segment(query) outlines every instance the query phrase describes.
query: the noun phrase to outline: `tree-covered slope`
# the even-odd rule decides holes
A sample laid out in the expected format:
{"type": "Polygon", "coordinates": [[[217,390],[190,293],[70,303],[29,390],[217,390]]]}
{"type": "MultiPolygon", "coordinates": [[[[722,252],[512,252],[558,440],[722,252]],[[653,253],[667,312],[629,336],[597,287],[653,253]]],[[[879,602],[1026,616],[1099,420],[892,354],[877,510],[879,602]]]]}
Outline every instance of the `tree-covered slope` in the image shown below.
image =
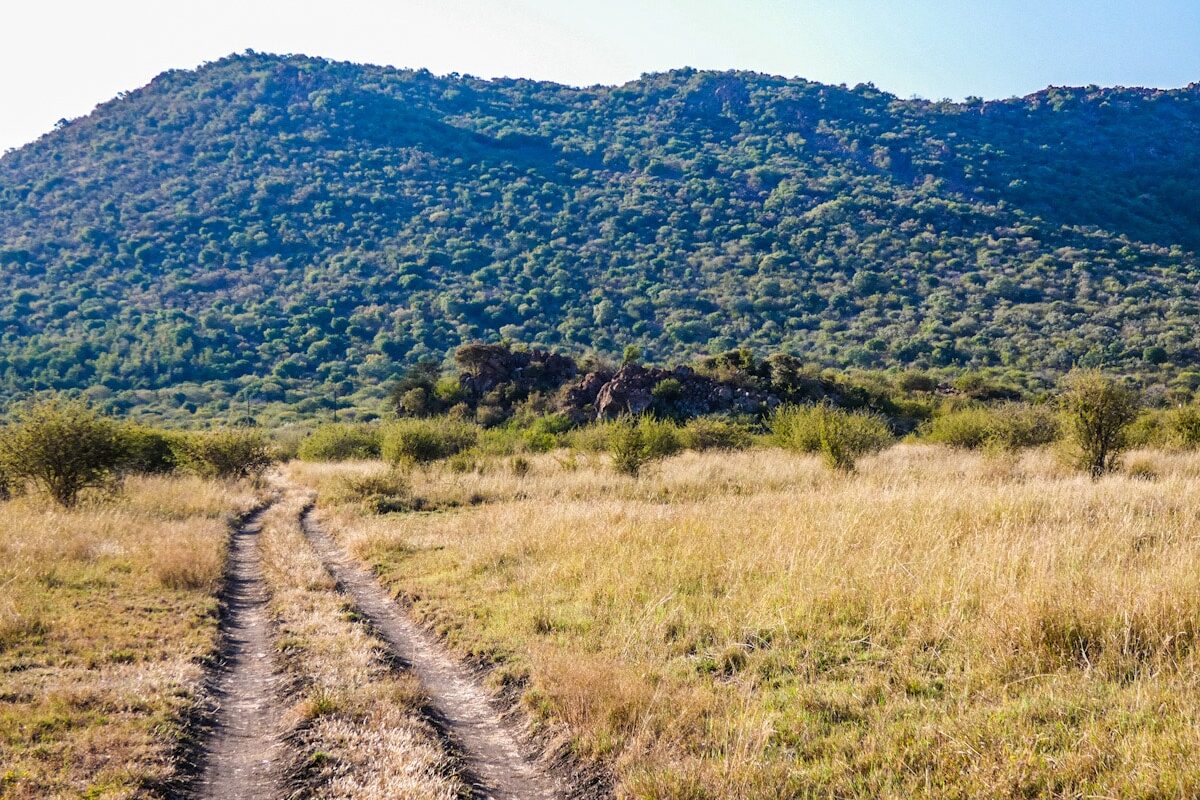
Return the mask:
{"type": "Polygon", "coordinates": [[[1051,89],[1020,100],[957,104],[898,99],[866,85],[850,89],[755,74],[676,71],[613,87],[574,88],[517,80],[488,80],[249,53],[185,72],[170,72],[0,160],[0,392],[100,384],[117,393],[205,382],[270,400],[303,391],[327,397],[386,379],[417,358],[442,356],[463,341],[504,337],[576,352],[639,343],[651,358],[667,359],[740,346],[788,351],[822,365],[998,367],[1054,373],[1081,362],[1143,372],[1183,369],[1197,360],[1200,223],[1200,90],[1051,89]]]}

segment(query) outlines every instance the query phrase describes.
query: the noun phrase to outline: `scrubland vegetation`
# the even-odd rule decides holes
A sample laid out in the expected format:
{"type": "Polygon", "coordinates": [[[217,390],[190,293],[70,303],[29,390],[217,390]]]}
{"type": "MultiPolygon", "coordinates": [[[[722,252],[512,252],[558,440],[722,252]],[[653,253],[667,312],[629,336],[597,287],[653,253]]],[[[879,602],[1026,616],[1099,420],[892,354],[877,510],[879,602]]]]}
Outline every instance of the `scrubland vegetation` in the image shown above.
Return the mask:
{"type": "Polygon", "coordinates": [[[436,414],[405,400],[384,423],[322,424],[298,441],[255,429],[164,431],[106,417],[79,402],[50,397],[18,408],[0,428],[1,550],[0,711],[5,721],[3,797],[154,795],[181,778],[172,758],[197,695],[201,659],[213,651],[214,597],[223,568],[227,517],[261,497],[265,469],[282,459],[282,498],[264,517],[261,541],[279,659],[288,676],[289,786],[315,796],[449,798],[462,790],[453,762],[423,712],[420,688],[392,664],[371,632],[347,606],[297,526],[309,487],[324,525],[463,658],[486,667],[491,689],[557,742],[566,733],[578,764],[609,777],[618,796],[690,799],[800,797],[1180,797],[1200,793],[1197,672],[1200,552],[1189,531],[1200,510],[1190,489],[1200,474],[1200,413],[1191,405],[1147,409],[1132,383],[1093,372],[1074,372],[1054,394],[1020,400],[981,384],[940,394],[913,380],[909,396],[827,389],[819,402],[781,402],[759,414],[686,414],[686,388],[639,367],[653,387],[649,410],[591,422],[526,398],[480,417],[459,394],[436,414]]]}

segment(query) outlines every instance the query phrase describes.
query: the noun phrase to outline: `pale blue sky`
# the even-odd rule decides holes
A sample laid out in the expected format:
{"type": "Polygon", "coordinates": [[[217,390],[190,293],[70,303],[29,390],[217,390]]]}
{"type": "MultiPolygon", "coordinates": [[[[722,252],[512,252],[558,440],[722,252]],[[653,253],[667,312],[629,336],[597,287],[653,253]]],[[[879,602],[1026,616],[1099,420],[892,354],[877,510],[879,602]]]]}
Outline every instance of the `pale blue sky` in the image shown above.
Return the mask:
{"type": "Polygon", "coordinates": [[[143,85],[164,69],[193,66],[236,51],[297,52],[340,59],[479,75],[533,77],[573,84],[620,83],[647,72],[684,66],[749,69],[835,83],[870,82],[902,96],[946,97],[1023,95],[1050,84],[1181,86],[1200,79],[1200,0],[827,0],[657,0],[573,0],[155,0],[6,0],[0,11],[0,150],[33,140],[60,118],[79,116],[120,91],[143,85]]]}

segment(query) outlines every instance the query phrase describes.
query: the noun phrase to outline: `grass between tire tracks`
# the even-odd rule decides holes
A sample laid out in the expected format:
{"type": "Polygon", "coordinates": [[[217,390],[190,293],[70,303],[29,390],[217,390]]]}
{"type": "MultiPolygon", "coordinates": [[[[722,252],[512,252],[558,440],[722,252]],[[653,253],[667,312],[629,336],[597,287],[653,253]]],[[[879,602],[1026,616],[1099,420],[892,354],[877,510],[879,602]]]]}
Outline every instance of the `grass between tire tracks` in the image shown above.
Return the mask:
{"type": "MultiPolygon", "coordinates": [[[[1194,490],[1200,458],[1189,454],[1136,453],[1140,477],[1116,475],[1096,481],[1063,471],[1049,453],[983,455],[914,444],[864,459],[854,475],[830,474],[813,459],[761,448],[741,454],[686,454],[666,461],[636,481],[617,476],[601,461],[545,455],[518,474],[499,461],[467,475],[436,467],[411,473],[412,491],[437,512],[377,515],[349,502],[322,513],[324,527],[412,603],[414,613],[441,632],[460,654],[500,664],[490,677],[497,691],[517,685],[533,718],[569,726],[578,753],[612,770],[618,796],[697,799],[807,797],[1189,797],[1200,793],[1200,704],[1196,641],[1200,624],[1200,502],[1194,490]]],[[[348,477],[382,473],[382,464],[291,465],[291,476],[334,498],[348,477]]]]}
{"type": "Polygon", "coordinates": [[[261,542],[264,568],[283,666],[294,683],[297,702],[290,712],[291,741],[297,762],[290,770],[298,797],[319,797],[325,800],[451,800],[468,795],[434,730],[419,713],[424,701],[415,677],[393,670],[384,647],[363,622],[356,618],[300,530],[299,516],[309,499],[299,492],[290,492],[264,515],[261,542]]]}

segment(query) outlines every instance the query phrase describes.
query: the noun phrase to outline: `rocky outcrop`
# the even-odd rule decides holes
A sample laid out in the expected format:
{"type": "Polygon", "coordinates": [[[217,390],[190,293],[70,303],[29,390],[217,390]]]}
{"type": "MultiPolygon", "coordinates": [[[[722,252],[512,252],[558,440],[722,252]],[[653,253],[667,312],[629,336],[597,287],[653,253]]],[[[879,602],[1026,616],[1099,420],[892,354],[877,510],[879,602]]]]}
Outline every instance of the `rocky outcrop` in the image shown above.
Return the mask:
{"type": "Polygon", "coordinates": [[[665,369],[626,364],[614,374],[590,373],[563,394],[562,411],[576,419],[613,419],[625,414],[637,415],[651,411],[679,417],[689,417],[719,413],[736,413],[757,414],[776,407],[780,401],[772,394],[723,382],[697,373],[688,367],[665,369]],[[655,387],[664,387],[656,397],[655,387]]]}
{"type": "Polygon", "coordinates": [[[510,386],[516,390],[512,394],[522,397],[534,391],[553,391],[575,377],[578,371],[575,361],[568,357],[538,349],[514,350],[503,344],[470,344],[459,348],[455,355],[460,371],[460,386],[468,396],[481,397],[501,387],[510,386]]]}

